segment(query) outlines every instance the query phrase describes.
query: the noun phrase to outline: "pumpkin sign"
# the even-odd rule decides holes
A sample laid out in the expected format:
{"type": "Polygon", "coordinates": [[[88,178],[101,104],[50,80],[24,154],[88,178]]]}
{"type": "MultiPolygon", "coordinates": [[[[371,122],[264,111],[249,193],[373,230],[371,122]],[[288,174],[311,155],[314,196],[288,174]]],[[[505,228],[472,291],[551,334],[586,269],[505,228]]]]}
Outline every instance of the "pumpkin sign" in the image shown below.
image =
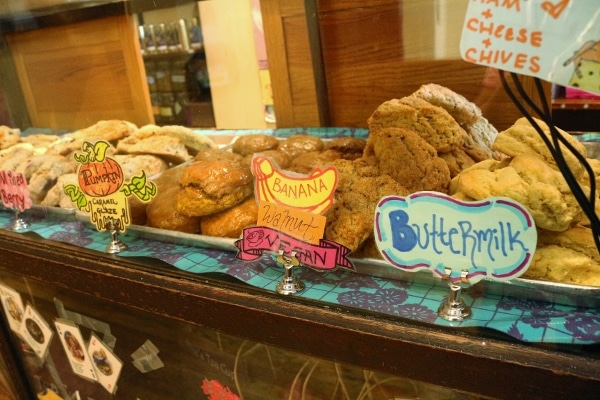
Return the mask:
{"type": "Polygon", "coordinates": [[[64,191],[76,205],[78,209],[89,214],[91,220],[99,231],[108,229],[112,231],[124,231],[126,226],[130,224],[129,210],[127,197],[133,195],[143,202],[148,202],[157,194],[156,185],[152,182],[147,180],[144,171],[141,171],[141,175],[132,177],[131,182],[125,182],[123,170],[117,161],[105,155],[110,146],[109,142],[101,141],[94,143],[85,141],[82,146],[82,152],[76,152],[73,157],[80,165],[77,173],[78,185],[68,185],[64,187],[64,191]]]}
{"type": "Polygon", "coordinates": [[[124,179],[122,168],[114,159],[105,157],[103,161],[93,161],[81,166],[78,176],[78,182],[82,192],[91,197],[98,197],[110,195],[118,191],[123,183],[124,179]]]}

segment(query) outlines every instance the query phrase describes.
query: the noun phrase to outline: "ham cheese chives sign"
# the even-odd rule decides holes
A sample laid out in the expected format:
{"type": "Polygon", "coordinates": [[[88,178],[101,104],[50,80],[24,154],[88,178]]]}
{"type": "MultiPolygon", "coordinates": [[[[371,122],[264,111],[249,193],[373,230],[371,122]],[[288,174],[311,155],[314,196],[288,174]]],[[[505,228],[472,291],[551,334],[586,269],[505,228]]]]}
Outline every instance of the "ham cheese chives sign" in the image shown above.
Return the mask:
{"type": "Polygon", "coordinates": [[[469,4],[463,27],[460,46],[462,57],[466,61],[524,75],[534,76],[564,86],[570,86],[586,91],[600,93],[600,16],[597,0],[471,0],[469,4]]]}
{"type": "Polygon", "coordinates": [[[429,268],[435,276],[448,278],[453,281],[458,281],[466,277],[472,285],[482,279],[501,280],[512,280],[525,272],[531,262],[537,241],[537,233],[533,219],[529,213],[522,205],[508,198],[495,197],[473,202],[463,202],[437,192],[418,192],[406,197],[390,196],[380,199],[375,212],[375,240],[380,253],[393,266],[410,272],[429,268]]]}

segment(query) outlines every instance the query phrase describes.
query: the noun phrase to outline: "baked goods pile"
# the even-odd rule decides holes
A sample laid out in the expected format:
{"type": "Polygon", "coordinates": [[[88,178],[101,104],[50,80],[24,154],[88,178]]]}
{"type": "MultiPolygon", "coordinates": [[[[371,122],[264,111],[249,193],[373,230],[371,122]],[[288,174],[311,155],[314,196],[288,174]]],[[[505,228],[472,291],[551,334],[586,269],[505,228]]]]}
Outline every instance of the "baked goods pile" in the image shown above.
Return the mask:
{"type": "MultiPolygon", "coordinates": [[[[62,193],[64,185],[75,182],[77,165],[72,156],[84,141],[105,140],[112,144],[109,154],[122,164],[126,180],[143,169],[158,187],[158,195],[148,204],[130,198],[132,223],[169,230],[223,237],[238,238],[245,227],[255,223],[258,214],[250,165],[253,155],[259,153],[272,158],[282,169],[306,174],[318,167],[335,165],[339,174],[334,206],[326,213],[325,238],[348,247],[354,256],[380,257],[373,238],[373,215],[377,202],[385,195],[406,195],[423,190],[443,192],[463,201],[481,200],[491,196],[505,196],[520,202],[528,208],[538,227],[538,246],[533,262],[525,276],[561,282],[600,286],[600,258],[584,214],[547,148],[533,127],[523,118],[504,131],[498,132],[475,104],[447,88],[428,83],[407,97],[386,101],[375,110],[367,121],[370,133],[367,139],[348,137],[325,140],[307,135],[295,135],[282,140],[262,133],[238,136],[228,149],[221,149],[208,137],[181,126],[146,126],[139,128],[128,122],[115,120],[103,121],[60,138],[49,135],[19,136],[19,130],[0,127],[0,169],[22,172],[27,177],[33,203],[47,206],[71,208],[73,203],[62,193]]],[[[576,158],[564,150],[566,161],[584,190],[589,193],[588,175],[576,158]]],[[[567,133],[560,131],[578,153],[586,158],[586,148],[567,133]]],[[[595,179],[600,187],[600,160],[587,159],[595,172],[595,179]]],[[[549,128],[539,121],[545,132],[549,136],[549,128]]]]}
{"type": "Polygon", "coordinates": [[[61,137],[43,134],[22,136],[19,130],[0,126],[0,170],[8,170],[22,173],[27,179],[32,203],[47,206],[69,208],[74,207],[70,200],[63,192],[64,185],[77,182],[76,173],[78,164],[73,157],[74,151],[80,151],[84,141],[104,140],[111,144],[108,154],[119,162],[123,169],[125,179],[129,179],[143,170],[150,177],[158,175],[172,166],[191,160],[197,153],[209,148],[217,148],[216,144],[207,136],[197,134],[188,128],[177,126],[159,126],[149,125],[139,128],[130,122],[118,120],[104,120],[61,137]]]}

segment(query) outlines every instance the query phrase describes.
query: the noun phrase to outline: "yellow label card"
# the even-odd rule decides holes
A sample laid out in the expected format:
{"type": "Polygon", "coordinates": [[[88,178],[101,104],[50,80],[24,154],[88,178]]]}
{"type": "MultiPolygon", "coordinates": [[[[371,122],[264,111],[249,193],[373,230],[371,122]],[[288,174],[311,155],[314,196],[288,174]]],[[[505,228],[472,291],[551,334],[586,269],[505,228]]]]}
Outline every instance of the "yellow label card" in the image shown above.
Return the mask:
{"type": "Polygon", "coordinates": [[[319,244],[320,240],[323,236],[326,220],[324,216],[313,214],[283,205],[279,205],[267,202],[260,202],[259,205],[257,225],[273,228],[275,230],[289,235],[304,242],[315,244],[319,244]]]}

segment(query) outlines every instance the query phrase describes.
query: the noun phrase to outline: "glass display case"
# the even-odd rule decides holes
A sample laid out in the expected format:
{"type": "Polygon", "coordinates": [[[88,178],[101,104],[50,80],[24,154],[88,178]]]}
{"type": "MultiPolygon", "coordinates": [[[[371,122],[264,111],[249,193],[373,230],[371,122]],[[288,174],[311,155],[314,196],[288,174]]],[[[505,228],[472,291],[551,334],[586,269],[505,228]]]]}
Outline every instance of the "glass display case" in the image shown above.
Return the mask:
{"type": "MultiPolygon", "coordinates": [[[[591,398],[600,391],[600,296],[595,288],[573,293],[569,288],[525,282],[495,285],[484,282],[465,289],[463,294],[475,312],[472,321],[447,321],[436,312],[449,296],[448,282],[404,275],[366,259],[356,271],[299,269],[296,275],[306,283],[306,292],[284,296],[274,289],[285,273],[274,253],[247,262],[237,258],[234,241],[207,240],[134,226],[121,238],[129,247],[122,252],[109,252],[109,232],[99,232],[75,208],[35,207],[20,213],[0,207],[0,293],[2,321],[0,339],[0,399],[342,399],[346,400],[591,398]],[[14,224],[22,216],[30,226],[22,229],[14,224]]],[[[452,50],[458,42],[456,26],[468,4],[467,0],[361,1],[261,0],[258,15],[225,14],[223,5],[251,7],[251,1],[50,1],[21,1],[0,6],[1,53],[0,122],[32,134],[62,135],[106,119],[123,119],[138,125],[183,123],[197,127],[245,129],[276,134],[302,131],[325,137],[341,130],[356,138],[367,135],[367,118],[380,103],[431,82],[441,83],[474,100],[500,130],[519,117],[498,81],[497,71],[465,62],[452,50]],[[145,26],[183,20],[183,26],[215,22],[204,48],[159,53],[148,49],[145,26]],[[193,75],[211,74],[210,87],[200,88],[197,106],[210,89],[210,122],[199,111],[186,119],[172,119],[179,94],[183,105],[190,93],[177,73],[188,67],[190,54],[198,63],[193,75]],[[248,26],[261,16],[276,125],[266,120],[256,49],[229,47],[239,39],[249,40],[248,26]],[[160,11],[180,6],[186,10],[186,17],[160,11]],[[224,19],[239,24],[225,35],[224,19]]]]}

